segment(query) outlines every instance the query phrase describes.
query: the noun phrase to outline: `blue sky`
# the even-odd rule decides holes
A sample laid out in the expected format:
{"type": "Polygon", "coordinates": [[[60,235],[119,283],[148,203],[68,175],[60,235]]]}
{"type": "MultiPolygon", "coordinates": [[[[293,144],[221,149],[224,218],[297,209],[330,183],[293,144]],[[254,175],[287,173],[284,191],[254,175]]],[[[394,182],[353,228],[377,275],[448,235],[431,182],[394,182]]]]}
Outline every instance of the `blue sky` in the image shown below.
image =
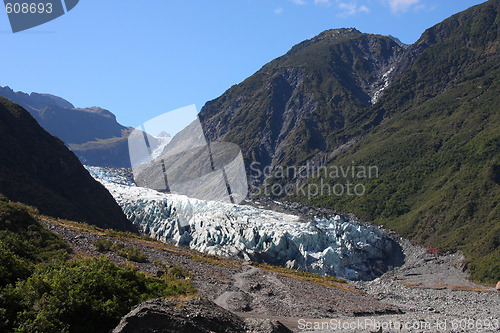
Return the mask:
{"type": "Polygon", "coordinates": [[[0,86],[8,85],[17,91],[49,93],[63,97],[78,107],[99,106],[108,109],[116,114],[119,122],[128,126],[136,126],[167,111],[194,104],[200,109],[206,101],[216,98],[232,85],[240,82],[273,59],[285,53],[294,45],[327,29],[345,27],[354,27],[363,32],[396,36],[406,43],[414,43],[426,29],[457,12],[484,1],[463,0],[197,0],[81,0],[79,4],[68,13],[52,21],[24,32],[12,34],[5,11],[0,11],[0,86]]]}

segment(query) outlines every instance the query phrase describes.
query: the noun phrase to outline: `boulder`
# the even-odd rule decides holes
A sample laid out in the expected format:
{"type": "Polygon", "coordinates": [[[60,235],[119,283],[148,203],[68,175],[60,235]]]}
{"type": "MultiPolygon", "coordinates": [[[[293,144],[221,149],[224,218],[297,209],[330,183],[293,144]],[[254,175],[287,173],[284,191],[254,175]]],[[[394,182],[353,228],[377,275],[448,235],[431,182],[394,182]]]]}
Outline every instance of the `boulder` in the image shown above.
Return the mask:
{"type": "Polygon", "coordinates": [[[500,282],[499,280],[496,286],[496,290],[499,291],[500,291],[500,282]]]}
{"type": "Polygon", "coordinates": [[[249,318],[245,320],[247,325],[246,328],[248,332],[271,333],[285,333],[292,332],[285,326],[280,322],[276,320],[264,319],[249,318]]]}
{"type": "Polygon", "coordinates": [[[111,332],[116,333],[176,333],[180,332],[203,333],[216,332],[232,333],[249,331],[259,333],[287,333],[291,331],[278,321],[263,320],[255,319],[245,322],[242,318],[206,299],[202,298],[187,299],[189,300],[155,299],[142,303],[121,319],[120,324],[111,332]]]}

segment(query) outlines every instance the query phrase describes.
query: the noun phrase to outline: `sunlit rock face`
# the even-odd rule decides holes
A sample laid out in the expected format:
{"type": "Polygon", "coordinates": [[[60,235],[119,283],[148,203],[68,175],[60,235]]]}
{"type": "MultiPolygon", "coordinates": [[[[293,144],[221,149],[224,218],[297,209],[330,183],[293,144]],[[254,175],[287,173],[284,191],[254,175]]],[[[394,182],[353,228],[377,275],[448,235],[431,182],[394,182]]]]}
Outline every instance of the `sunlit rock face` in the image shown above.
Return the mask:
{"type": "Polygon", "coordinates": [[[164,242],[185,246],[209,254],[233,256],[266,262],[328,275],[333,275],[351,280],[368,279],[374,278],[380,270],[380,264],[386,261],[396,250],[394,242],[376,227],[357,223],[339,215],[334,216],[330,219],[315,218],[306,223],[300,221],[298,216],[260,209],[244,205],[238,205],[212,201],[204,201],[179,195],[161,193],[153,190],[136,186],[118,170],[88,167],[89,171],[109,190],[129,219],[138,227],[141,232],[164,242]]]}

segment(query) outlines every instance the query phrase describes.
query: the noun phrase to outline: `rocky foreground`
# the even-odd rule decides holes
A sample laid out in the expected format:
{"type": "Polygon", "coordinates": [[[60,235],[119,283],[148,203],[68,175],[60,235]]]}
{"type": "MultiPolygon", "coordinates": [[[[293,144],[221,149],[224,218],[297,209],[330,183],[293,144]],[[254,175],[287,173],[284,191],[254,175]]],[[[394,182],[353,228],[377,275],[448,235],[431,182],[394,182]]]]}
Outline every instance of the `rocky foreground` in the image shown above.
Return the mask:
{"type": "MultiPolygon", "coordinates": [[[[402,247],[406,256],[402,266],[392,269],[377,279],[343,284],[320,285],[258,267],[246,261],[226,258],[206,257],[191,249],[135,240],[120,240],[144,252],[148,258],[147,263],[134,263],[139,269],[148,273],[158,275],[163,268],[158,267],[159,261],[164,267],[179,265],[193,273],[193,281],[199,292],[199,297],[192,300],[180,300],[174,301],[154,300],[140,305],[124,318],[114,332],[285,332],[289,330],[296,332],[308,331],[331,332],[489,332],[498,331],[499,325],[500,293],[491,288],[476,285],[468,281],[462,269],[462,257],[458,254],[441,255],[428,253],[426,249],[416,246],[392,234],[402,247]],[[215,318],[219,318],[228,325],[211,326],[215,318]],[[155,323],[164,323],[157,327],[155,323]]],[[[44,221],[48,228],[59,234],[72,245],[75,252],[80,255],[101,255],[93,247],[94,241],[106,237],[95,233],[81,231],[52,222],[44,221]]],[[[107,253],[114,262],[125,262],[123,258],[113,253],[107,253]]]]}
{"type": "Polygon", "coordinates": [[[170,300],[156,299],[142,303],[124,317],[112,333],[119,333],[158,332],[167,333],[189,332],[193,333],[214,332],[252,332],[287,333],[291,331],[278,321],[274,320],[244,320],[240,317],[204,298],[196,298],[187,300],[170,300]]]}

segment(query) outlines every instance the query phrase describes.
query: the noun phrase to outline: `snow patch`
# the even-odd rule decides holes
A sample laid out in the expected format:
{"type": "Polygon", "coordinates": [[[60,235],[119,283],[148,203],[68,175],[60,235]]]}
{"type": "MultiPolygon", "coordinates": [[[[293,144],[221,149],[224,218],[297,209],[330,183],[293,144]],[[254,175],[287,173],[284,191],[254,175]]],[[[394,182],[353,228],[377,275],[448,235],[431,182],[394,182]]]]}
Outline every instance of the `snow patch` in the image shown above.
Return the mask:
{"type": "Polygon", "coordinates": [[[385,90],[389,85],[389,76],[395,68],[396,67],[391,67],[387,72],[383,74],[382,79],[382,83],[383,83],[382,87],[375,91],[371,99],[371,103],[374,104],[375,104],[380,97],[384,89],[385,90]]]}

